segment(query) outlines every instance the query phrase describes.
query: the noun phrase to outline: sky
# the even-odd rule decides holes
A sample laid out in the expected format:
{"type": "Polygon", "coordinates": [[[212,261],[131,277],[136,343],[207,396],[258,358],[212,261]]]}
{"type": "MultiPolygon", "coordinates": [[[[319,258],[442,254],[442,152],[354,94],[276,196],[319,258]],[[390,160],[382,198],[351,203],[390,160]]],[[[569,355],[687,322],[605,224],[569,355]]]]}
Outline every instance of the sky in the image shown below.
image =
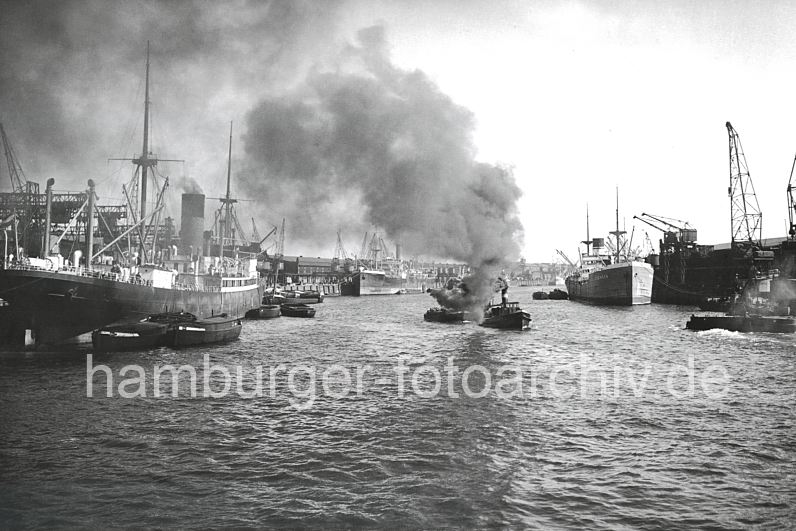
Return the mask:
{"type": "MultiPolygon", "coordinates": [[[[550,262],[559,248],[572,257],[585,234],[585,210],[589,206],[592,238],[614,230],[617,186],[620,200],[620,223],[630,231],[634,216],[645,212],[688,221],[699,231],[699,243],[711,244],[729,241],[729,168],[727,120],[738,130],[763,214],[763,237],[784,236],[787,214],[785,191],[796,150],[794,87],[796,4],[787,1],[613,2],[448,1],[234,2],[37,2],[3,0],[0,12],[0,117],[28,178],[41,183],[55,176],[57,190],[80,190],[93,177],[102,200],[121,200],[120,185],[130,179],[131,165],[106,159],[135,156],[140,148],[146,40],[152,42],[152,146],[160,157],[186,161],[158,166],[176,191],[190,189],[196,182],[210,198],[223,195],[229,125],[233,121],[233,187],[244,228],[253,216],[262,234],[286,217],[287,253],[331,256],[339,229],[350,254],[358,250],[364,231],[381,231],[416,254],[489,261],[492,255],[550,262]]],[[[656,230],[639,224],[635,238],[660,238],[656,230]]],[[[0,190],[9,187],[6,169],[0,169],[0,190]]],[[[171,203],[170,214],[179,219],[179,204],[171,203]]],[[[217,203],[208,200],[207,217],[217,203]]]]}

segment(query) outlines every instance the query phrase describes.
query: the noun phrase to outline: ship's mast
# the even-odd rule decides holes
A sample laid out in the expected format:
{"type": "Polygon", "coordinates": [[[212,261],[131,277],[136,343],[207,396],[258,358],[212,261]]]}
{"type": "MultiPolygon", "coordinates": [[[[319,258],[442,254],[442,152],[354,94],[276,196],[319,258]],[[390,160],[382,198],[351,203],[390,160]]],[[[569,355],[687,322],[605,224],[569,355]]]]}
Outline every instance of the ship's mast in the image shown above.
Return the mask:
{"type": "Polygon", "coordinates": [[[616,237],[616,263],[618,263],[620,258],[620,236],[626,234],[626,231],[619,231],[619,205],[618,186],[616,189],[616,230],[609,233],[616,237]]]}
{"type": "Polygon", "coordinates": [[[590,253],[590,246],[592,243],[590,238],[589,223],[589,211],[588,204],[587,202],[586,209],[586,222],[587,236],[586,240],[581,242],[581,243],[585,244],[587,248],[586,255],[588,256],[590,253]]]}
{"type": "Polygon", "coordinates": [[[236,238],[232,238],[232,233],[231,226],[233,222],[237,223],[236,219],[232,211],[233,205],[238,200],[231,198],[231,164],[232,142],[232,135],[233,123],[231,120],[230,125],[228,156],[227,180],[226,187],[226,192],[225,197],[221,199],[224,210],[223,230],[221,231],[220,255],[224,256],[224,244],[231,239],[233,240],[233,253],[236,238]]]}
{"type": "MultiPolygon", "coordinates": [[[[147,57],[145,75],[145,90],[144,113],[143,141],[141,157],[130,159],[112,158],[107,160],[124,160],[129,161],[140,168],[140,219],[132,221],[142,224],[146,222],[146,214],[147,187],[149,175],[149,168],[155,167],[158,162],[184,162],[184,160],[174,159],[159,159],[150,152],[149,141],[149,110],[150,106],[149,91],[150,56],[150,42],[147,40],[147,57]]],[[[139,227],[139,249],[142,260],[148,260],[146,249],[146,235],[148,231],[142,231],[139,227]]],[[[135,218],[133,198],[127,197],[132,218],[135,218]]],[[[158,202],[162,200],[163,190],[158,194],[158,202]]],[[[155,228],[154,234],[157,241],[157,228],[155,228]]],[[[155,207],[161,208],[162,204],[155,207]]]]}
{"type": "Polygon", "coordinates": [[[230,125],[229,145],[228,160],[228,164],[227,181],[225,201],[225,231],[224,238],[230,238],[230,228],[229,230],[231,203],[230,199],[231,187],[231,161],[232,139],[232,128],[233,124],[231,120],[230,125]]]}
{"type": "Polygon", "coordinates": [[[147,43],[147,55],[145,81],[144,123],[143,128],[143,141],[142,154],[140,158],[132,161],[141,167],[141,177],[140,220],[145,219],[146,215],[147,186],[148,182],[148,170],[150,166],[154,166],[158,160],[149,158],[149,107],[150,103],[149,96],[150,47],[149,40],[147,43]]]}

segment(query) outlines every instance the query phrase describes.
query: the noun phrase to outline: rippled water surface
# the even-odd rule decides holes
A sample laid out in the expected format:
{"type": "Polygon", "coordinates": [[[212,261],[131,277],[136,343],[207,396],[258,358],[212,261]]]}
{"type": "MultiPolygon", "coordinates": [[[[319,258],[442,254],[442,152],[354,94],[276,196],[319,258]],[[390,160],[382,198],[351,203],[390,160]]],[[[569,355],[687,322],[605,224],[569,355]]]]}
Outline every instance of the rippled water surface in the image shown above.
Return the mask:
{"type": "Polygon", "coordinates": [[[533,328],[527,332],[496,331],[469,324],[447,325],[423,322],[422,314],[432,301],[427,295],[329,299],[318,307],[317,318],[245,322],[241,340],[228,345],[193,349],[91,355],[92,366],[107,365],[114,381],[108,399],[105,373],[93,377],[93,398],[87,398],[87,349],[64,353],[5,353],[0,356],[0,526],[5,527],[183,527],[284,526],[339,527],[407,526],[417,528],[506,526],[513,527],[633,528],[791,526],[796,518],[795,337],[683,330],[692,308],[658,306],[612,309],[561,301],[532,301],[530,288],[511,290],[533,317],[533,328]],[[168,375],[154,397],[153,370],[166,364],[197,367],[196,397],[191,397],[188,372],[181,373],[179,396],[173,399],[168,375]],[[132,394],[143,381],[146,397],[122,398],[119,381],[139,375],[126,365],[141,365],[144,377],[121,388],[132,394]],[[236,372],[241,371],[243,392],[254,391],[258,368],[262,368],[262,395],[247,399],[239,394],[236,372]],[[225,378],[220,366],[230,370],[231,390],[222,397],[203,396],[206,390],[223,396],[225,378]],[[205,356],[215,370],[204,375],[205,356]],[[352,376],[346,396],[345,370],[352,376]],[[466,370],[469,395],[461,385],[466,370]]]}

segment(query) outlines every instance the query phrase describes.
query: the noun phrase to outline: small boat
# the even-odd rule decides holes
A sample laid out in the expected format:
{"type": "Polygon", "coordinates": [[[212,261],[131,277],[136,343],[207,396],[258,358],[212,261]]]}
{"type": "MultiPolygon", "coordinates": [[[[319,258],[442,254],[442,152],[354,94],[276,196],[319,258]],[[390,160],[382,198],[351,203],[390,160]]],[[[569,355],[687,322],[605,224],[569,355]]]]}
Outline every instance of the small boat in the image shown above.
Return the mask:
{"type": "Polygon", "coordinates": [[[529,328],[531,318],[529,314],[521,309],[518,302],[508,302],[504,304],[493,304],[486,307],[483,320],[480,325],[486,327],[502,329],[524,330],[529,328]]]}
{"type": "Polygon", "coordinates": [[[322,303],[324,299],[324,294],[318,291],[313,290],[303,291],[295,291],[286,291],[280,294],[285,298],[285,302],[299,302],[303,304],[311,304],[322,303]]]}
{"type": "Polygon", "coordinates": [[[171,312],[151,315],[141,321],[135,322],[113,324],[103,327],[92,332],[92,344],[97,351],[110,352],[155,348],[167,344],[167,333],[170,327],[178,323],[192,322],[196,320],[195,315],[185,312],[171,312]]]}
{"type": "Polygon", "coordinates": [[[733,315],[711,316],[700,316],[692,315],[690,319],[686,324],[687,329],[698,331],[714,329],[722,329],[730,331],[744,332],[796,333],[796,318],[789,316],[733,315]]]}
{"type": "Polygon", "coordinates": [[[267,305],[263,305],[258,308],[250,310],[244,316],[249,319],[269,319],[279,317],[281,314],[280,309],[280,305],[274,304],[267,305]]]}
{"type": "Polygon", "coordinates": [[[112,352],[153,348],[164,345],[168,324],[152,322],[145,320],[139,322],[115,324],[103,327],[92,332],[92,343],[95,350],[103,352],[112,352]]]}
{"type": "Polygon", "coordinates": [[[463,311],[456,311],[438,307],[434,307],[426,311],[424,315],[424,321],[449,323],[454,322],[462,322],[469,319],[469,312],[463,311]]]}
{"type": "Polygon", "coordinates": [[[567,292],[557,288],[554,288],[551,292],[539,291],[533,292],[532,296],[533,300],[567,300],[568,296],[567,292]]]}
{"type": "Polygon", "coordinates": [[[281,305],[281,315],[289,317],[306,317],[304,318],[314,317],[316,310],[308,305],[300,303],[285,303],[281,305]]]}
{"type": "Polygon", "coordinates": [[[182,322],[170,325],[166,335],[166,342],[169,346],[176,347],[231,341],[239,338],[242,328],[241,318],[231,318],[226,314],[221,314],[209,318],[187,322],[182,322]]]}

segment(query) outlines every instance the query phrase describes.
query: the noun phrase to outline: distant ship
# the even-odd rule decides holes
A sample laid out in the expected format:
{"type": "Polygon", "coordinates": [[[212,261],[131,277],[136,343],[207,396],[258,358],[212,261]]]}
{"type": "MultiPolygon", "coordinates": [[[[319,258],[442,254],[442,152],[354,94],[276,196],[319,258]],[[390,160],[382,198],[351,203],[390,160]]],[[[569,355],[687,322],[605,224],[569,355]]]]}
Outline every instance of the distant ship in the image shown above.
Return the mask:
{"type": "Polygon", "coordinates": [[[618,215],[618,199],[617,202],[617,228],[611,234],[616,237],[616,248],[614,256],[600,253],[605,241],[601,238],[589,239],[588,214],[587,209],[587,239],[582,243],[586,244],[587,252],[581,255],[581,266],[564,280],[571,300],[606,305],[619,305],[624,306],[650,304],[653,281],[653,267],[647,263],[622,256],[622,236],[625,232],[619,230],[618,215]],[[591,245],[593,253],[588,250],[591,245]]]}
{"type": "MultiPolygon", "coordinates": [[[[143,154],[132,162],[139,167],[141,196],[140,221],[97,253],[94,248],[94,184],[89,181],[86,215],[87,220],[85,265],[67,263],[56,253],[51,255],[49,251],[57,247],[58,242],[50,243],[50,226],[46,226],[44,258],[28,258],[7,264],[0,271],[0,294],[8,304],[4,314],[12,323],[11,337],[0,337],[0,342],[20,342],[20,333],[31,343],[56,343],[113,323],[140,319],[152,314],[167,312],[189,312],[201,319],[225,313],[231,318],[243,317],[247,311],[260,306],[262,291],[258,281],[255,258],[240,259],[202,256],[200,252],[181,259],[182,272],[177,271],[177,261],[166,248],[162,250],[158,266],[147,261],[156,261],[156,240],[148,242],[144,235],[122,254],[118,246],[124,244],[124,237],[146,220],[151,221],[162,206],[165,186],[159,192],[155,212],[146,213],[147,198],[146,194],[147,170],[159,162],[150,154],[148,144],[149,102],[149,54],[147,50],[143,154]],[[119,249],[119,261],[124,255],[130,262],[119,265],[101,264],[94,261],[113,245],[119,249]],[[135,248],[143,251],[144,263],[139,265],[133,258],[135,248]]],[[[200,194],[183,194],[183,216],[189,200],[202,211],[199,217],[192,213],[183,219],[183,232],[197,232],[202,241],[204,196],[200,194]],[[185,219],[197,226],[186,226],[185,219]]],[[[148,226],[144,232],[139,228],[138,234],[158,235],[156,227],[148,226]]],[[[226,203],[231,204],[228,185],[226,203]]],[[[48,196],[53,192],[48,184],[48,196]]]]}
{"type": "Polygon", "coordinates": [[[392,295],[409,291],[418,292],[423,289],[423,284],[419,281],[410,277],[404,278],[405,274],[400,276],[390,275],[381,270],[362,269],[354,272],[351,276],[351,281],[341,286],[341,294],[351,296],[392,295]]]}

